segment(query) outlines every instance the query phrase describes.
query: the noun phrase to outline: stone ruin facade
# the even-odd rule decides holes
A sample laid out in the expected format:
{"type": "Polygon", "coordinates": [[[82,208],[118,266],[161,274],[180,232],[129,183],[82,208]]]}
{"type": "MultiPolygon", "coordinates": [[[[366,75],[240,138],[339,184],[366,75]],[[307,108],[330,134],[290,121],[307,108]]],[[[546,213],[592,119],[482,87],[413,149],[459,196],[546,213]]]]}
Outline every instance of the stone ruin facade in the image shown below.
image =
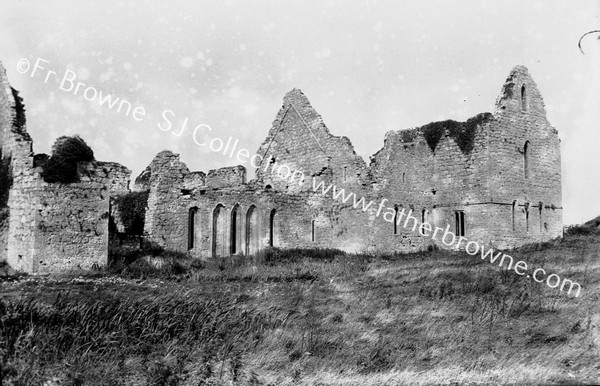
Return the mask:
{"type": "Polygon", "coordinates": [[[4,261],[15,270],[39,274],[65,271],[73,269],[86,269],[107,264],[109,205],[111,195],[127,193],[131,171],[116,163],[95,161],[78,165],[79,182],[67,184],[45,182],[40,175],[41,168],[36,165],[39,157],[33,154],[31,138],[26,130],[25,109],[17,91],[8,84],[5,68],[0,64],[0,261],[4,261]]]}
{"type": "Polygon", "coordinates": [[[265,248],[336,248],[349,252],[406,253],[444,245],[394,221],[386,221],[378,204],[385,201],[383,211],[410,212],[418,221],[449,229],[457,235],[482,244],[504,249],[547,240],[562,236],[562,212],[560,142],[557,131],[547,120],[542,97],[525,67],[517,66],[511,72],[502,88],[493,113],[480,114],[464,122],[447,121],[431,123],[418,128],[387,132],[382,149],[372,156],[369,165],[355,152],[349,138],[333,136],[302,92],[296,88],[287,94],[266,138],[258,150],[256,177],[248,182],[245,166],[228,167],[204,172],[190,171],[177,155],[167,150],[159,153],[137,179],[129,193],[129,170],[119,164],[96,162],[80,166],[84,176],[77,184],[46,184],[35,168],[30,139],[23,124],[18,124],[19,102],[3,75],[1,157],[12,182],[6,200],[0,204],[0,258],[5,258],[14,268],[37,273],[107,264],[108,231],[121,236],[127,232],[118,198],[136,193],[147,199],[140,230],[146,242],[201,258],[252,255],[265,248]],[[332,198],[332,191],[325,195],[314,185],[321,183],[374,204],[364,211],[364,204],[332,198]]]}

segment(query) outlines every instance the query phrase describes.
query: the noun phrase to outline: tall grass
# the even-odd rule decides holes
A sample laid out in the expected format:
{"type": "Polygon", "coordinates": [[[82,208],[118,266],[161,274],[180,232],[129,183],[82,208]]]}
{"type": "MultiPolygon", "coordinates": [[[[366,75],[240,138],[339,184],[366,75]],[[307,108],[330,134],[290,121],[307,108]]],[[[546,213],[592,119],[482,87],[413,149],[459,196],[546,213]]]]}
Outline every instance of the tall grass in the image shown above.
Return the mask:
{"type": "Polygon", "coordinates": [[[282,320],[273,312],[266,314],[232,299],[194,299],[166,296],[133,300],[124,298],[108,297],[97,299],[74,298],[60,293],[53,302],[48,303],[32,298],[0,301],[0,352],[2,356],[2,379],[8,384],[23,385],[42,384],[49,379],[59,380],[65,384],[120,384],[130,374],[145,384],[177,384],[184,381],[203,382],[211,378],[217,379],[226,376],[240,378],[242,367],[240,357],[252,349],[267,331],[281,325],[282,320]]]}
{"type": "Polygon", "coordinates": [[[513,250],[510,256],[579,282],[584,286],[583,296],[575,298],[464,253],[451,253],[440,250],[408,255],[349,255],[336,250],[267,250],[255,256],[239,256],[201,261],[159,250],[123,254],[103,279],[131,283],[120,287],[97,280],[86,286],[67,282],[20,285],[21,297],[7,298],[0,303],[0,325],[3,375],[15,384],[35,384],[55,377],[63,384],[218,385],[305,385],[460,384],[474,382],[485,384],[594,383],[597,379],[599,307],[597,303],[600,266],[596,258],[600,245],[600,237],[575,235],[560,241],[513,250]],[[58,298],[39,295],[67,289],[75,294],[58,298]],[[172,263],[157,267],[148,262],[148,254],[172,263]],[[173,264],[179,264],[181,272],[175,274],[173,264]]]}

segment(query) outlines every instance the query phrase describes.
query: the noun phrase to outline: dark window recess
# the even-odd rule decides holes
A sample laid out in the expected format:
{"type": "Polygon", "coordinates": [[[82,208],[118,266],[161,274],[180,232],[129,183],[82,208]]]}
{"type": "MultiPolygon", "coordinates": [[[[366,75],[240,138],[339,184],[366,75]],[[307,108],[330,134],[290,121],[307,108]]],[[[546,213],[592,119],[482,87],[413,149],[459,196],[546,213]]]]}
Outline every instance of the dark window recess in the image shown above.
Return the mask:
{"type": "Polygon", "coordinates": [[[530,167],[529,162],[530,164],[529,154],[531,150],[530,147],[530,142],[526,141],[524,145],[523,154],[524,178],[529,178],[530,176],[530,167]]]}
{"type": "Polygon", "coordinates": [[[456,236],[465,236],[465,215],[463,211],[456,211],[455,214],[455,232],[456,236]]]}
{"type": "Polygon", "coordinates": [[[196,219],[198,208],[194,207],[189,209],[188,222],[188,250],[191,250],[195,248],[195,235],[196,231],[195,227],[196,219]]]}
{"type": "Polygon", "coordinates": [[[398,205],[395,205],[394,208],[394,213],[393,230],[393,234],[396,235],[398,234],[398,229],[397,225],[398,219],[398,213],[399,209],[398,205]]]}

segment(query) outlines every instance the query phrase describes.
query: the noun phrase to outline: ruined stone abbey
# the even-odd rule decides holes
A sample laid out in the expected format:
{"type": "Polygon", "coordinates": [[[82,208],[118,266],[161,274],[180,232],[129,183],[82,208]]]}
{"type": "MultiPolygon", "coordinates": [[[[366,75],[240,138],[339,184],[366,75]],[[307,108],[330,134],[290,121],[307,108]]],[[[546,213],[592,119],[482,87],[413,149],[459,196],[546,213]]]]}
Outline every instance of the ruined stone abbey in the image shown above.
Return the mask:
{"type": "Polygon", "coordinates": [[[257,154],[262,162],[257,168],[255,178],[247,182],[245,166],[236,166],[207,171],[191,171],[170,150],[159,153],[130,188],[130,170],[117,163],[94,161],[77,164],[78,182],[52,184],[41,177],[40,155],[33,154],[32,141],[26,129],[22,100],[8,82],[4,68],[0,67],[0,258],[16,269],[32,273],[45,273],[107,265],[108,245],[122,235],[133,232],[130,222],[124,218],[123,198],[135,194],[145,199],[144,216],[136,223],[144,241],[206,259],[236,255],[252,255],[265,248],[336,248],[350,252],[376,251],[386,253],[420,251],[438,242],[377,215],[378,203],[384,201],[397,214],[402,211],[438,227],[449,227],[457,235],[499,248],[510,248],[533,242],[545,241],[562,236],[561,162],[559,133],[547,121],[542,97],[525,67],[515,66],[503,86],[493,113],[480,114],[464,122],[447,121],[431,123],[418,128],[387,132],[383,146],[367,163],[355,152],[349,138],[333,136],[302,92],[296,88],[285,95],[282,106],[257,154]],[[366,209],[314,190],[314,180],[375,203],[366,209]],[[280,170],[301,171],[304,181],[293,181],[280,170]]]}

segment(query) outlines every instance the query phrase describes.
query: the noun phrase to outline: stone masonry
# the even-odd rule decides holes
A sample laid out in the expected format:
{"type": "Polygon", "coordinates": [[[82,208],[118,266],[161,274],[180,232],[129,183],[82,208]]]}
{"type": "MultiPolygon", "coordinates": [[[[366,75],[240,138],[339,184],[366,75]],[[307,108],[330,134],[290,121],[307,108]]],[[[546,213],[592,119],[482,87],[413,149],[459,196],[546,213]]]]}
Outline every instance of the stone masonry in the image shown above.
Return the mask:
{"type": "Polygon", "coordinates": [[[36,166],[30,137],[26,130],[24,108],[17,92],[9,86],[4,68],[0,65],[0,157],[1,163],[0,176],[0,260],[6,261],[14,269],[30,273],[40,274],[66,271],[72,269],[86,269],[107,264],[109,201],[111,196],[128,190],[130,171],[117,163],[95,161],[78,164],[79,182],[69,184],[44,182],[40,174],[41,168],[36,166]]]}
{"type": "MultiPolygon", "coordinates": [[[[562,208],[560,170],[560,142],[557,131],[546,120],[542,97],[525,67],[517,66],[512,70],[501,91],[494,113],[479,114],[465,122],[436,122],[414,129],[387,132],[382,149],[372,156],[369,166],[356,154],[349,138],[333,136],[300,90],[295,89],[287,94],[268,134],[257,153],[262,161],[256,171],[256,178],[246,183],[244,170],[241,166],[210,171],[204,179],[194,178],[176,154],[163,151],[150,163],[151,176],[145,186],[149,193],[145,231],[146,237],[165,247],[203,257],[251,254],[266,247],[337,248],[350,252],[379,251],[388,253],[418,251],[439,243],[399,224],[395,226],[377,213],[379,201],[385,200],[385,206],[399,212],[403,209],[422,222],[426,222],[485,245],[509,248],[562,236],[562,208]],[[365,212],[351,200],[345,202],[314,191],[314,181],[324,183],[374,202],[365,212]]],[[[396,214],[384,208],[389,219],[396,214]]]]}
{"type": "MultiPolygon", "coordinates": [[[[560,145],[557,131],[547,121],[541,95],[525,67],[517,66],[511,72],[502,88],[493,113],[480,114],[464,122],[447,121],[431,123],[417,128],[387,132],[383,146],[367,163],[357,154],[348,138],[333,136],[301,90],[295,89],[287,94],[267,136],[257,151],[256,177],[248,182],[245,166],[234,166],[203,172],[189,170],[176,154],[166,150],[158,154],[136,180],[131,190],[147,193],[143,230],[145,240],[165,248],[204,258],[254,254],[265,248],[337,248],[350,252],[377,251],[387,253],[412,252],[443,245],[394,220],[400,212],[410,213],[416,220],[447,229],[470,240],[500,248],[509,248],[562,236],[562,215],[560,145]],[[332,197],[333,188],[354,195],[347,200],[332,197]],[[324,189],[330,186],[329,194],[323,195],[319,183],[324,189]]],[[[109,216],[115,226],[112,232],[125,232],[116,198],[129,194],[129,170],[119,164],[96,162],[80,165],[80,182],[72,184],[49,184],[40,179],[40,168],[35,168],[30,139],[26,131],[20,98],[10,87],[2,70],[0,158],[0,259],[5,259],[15,268],[34,273],[53,272],[72,268],[106,264],[109,216]]]]}

